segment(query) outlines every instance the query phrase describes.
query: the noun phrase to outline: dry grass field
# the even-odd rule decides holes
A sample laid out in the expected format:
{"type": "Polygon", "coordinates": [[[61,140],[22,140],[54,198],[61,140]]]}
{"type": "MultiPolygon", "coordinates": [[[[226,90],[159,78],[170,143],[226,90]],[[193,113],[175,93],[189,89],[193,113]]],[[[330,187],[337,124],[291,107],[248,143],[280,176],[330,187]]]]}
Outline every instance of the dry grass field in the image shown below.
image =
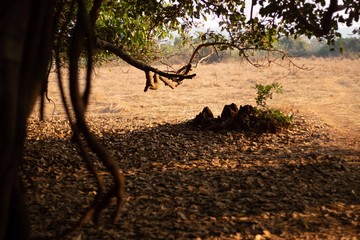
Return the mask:
{"type": "MultiPolygon", "coordinates": [[[[185,81],[174,90],[164,86],[157,90],[144,93],[145,75],[140,71],[123,64],[108,64],[95,69],[91,101],[87,117],[91,128],[117,159],[127,178],[127,197],[121,223],[113,225],[110,221],[111,209],[105,212],[99,228],[89,224],[72,234],[68,239],[343,239],[360,239],[360,113],[360,59],[311,59],[294,59],[294,63],[308,69],[304,70],[288,66],[287,61],[259,69],[245,62],[229,62],[198,66],[194,71],[197,75],[194,79],[185,81]],[[283,86],[284,94],[275,94],[273,99],[268,101],[269,106],[294,114],[295,122],[292,128],[277,134],[250,135],[239,133],[233,133],[201,131],[186,124],[206,106],[219,116],[224,105],[234,103],[238,105],[255,104],[256,91],[253,86],[257,83],[269,84],[275,81],[283,86]]],[[[59,98],[55,76],[51,75],[49,86],[49,97],[56,103],[46,103],[46,122],[39,122],[37,108],[29,121],[29,130],[23,171],[28,193],[28,202],[34,238],[50,238],[59,234],[78,220],[85,207],[92,199],[96,190],[95,184],[77,153],[76,146],[69,142],[71,134],[59,98]]]]}
{"type": "MultiPolygon", "coordinates": [[[[95,76],[89,115],[129,118],[133,117],[151,119],[155,121],[184,120],[192,118],[206,106],[213,110],[214,114],[220,114],[224,104],[235,103],[239,105],[251,104],[255,105],[256,92],[254,88],[255,83],[269,84],[275,81],[280,83],[284,89],[284,95],[274,95],[274,99],[268,102],[270,106],[288,111],[292,111],[316,117],[324,123],[328,124],[335,132],[343,133],[347,136],[351,135],[356,138],[360,130],[360,89],[360,60],[342,59],[325,59],[314,58],[310,59],[294,59],[294,63],[308,69],[303,70],[288,66],[288,62],[278,62],[283,66],[273,65],[258,69],[245,62],[221,63],[209,65],[202,65],[193,71],[198,75],[193,80],[185,80],[181,86],[174,90],[163,86],[159,91],[151,91],[144,93],[145,79],[143,72],[123,64],[117,65],[113,64],[100,67],[95,69],[95,76]]],[[[57,83],[54,75],[50,87],[49,97],[56,101],[56,109],[50,102],[47,106],[48,113],[47,118],[52,117],[52,113],[55,109],[55,115],[63,114],[63,110],[58,96],[57,83]]]]}

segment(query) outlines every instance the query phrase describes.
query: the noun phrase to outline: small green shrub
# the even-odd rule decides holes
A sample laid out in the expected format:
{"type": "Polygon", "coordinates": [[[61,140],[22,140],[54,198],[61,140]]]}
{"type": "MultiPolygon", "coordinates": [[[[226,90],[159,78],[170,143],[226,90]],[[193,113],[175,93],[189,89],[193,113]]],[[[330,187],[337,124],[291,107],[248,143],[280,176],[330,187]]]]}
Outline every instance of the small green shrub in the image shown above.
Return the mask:
{"type": "Polygon", "coordinates": [[[257,122],[258,127],[262,128],[266,128],[271,131],[276,132],[277,129],[287,127],[290,125],[293,120],[293,115],[289,115],[284,113],[277,109],[272,109],[267,106],[267,100],[272,99],[274,91],[276,93],[283,94],[283,88],[279,83],[275,82],[267,85],[256,84],[254,88],[257,89],[257,95],[255,99],[256,101],[257,107],[256,107],[258,123],[257,122]]]}
{"type": "Polygon", "coordinates": [[[274,90],[276,93],[283,93],[283,91],[282,87],[279,83],[275,82],[274,83],[266,85],[258,84],[256,84],[254,88],[257,89],[257,96],[255,99],[258,106],[265,108],[267,103],[265,102],[269,99],[272,99],[273,94],[274,90]]]}
{"type": "Polygon", "coordinates": [[[258,118],[258,125],[261,126],[266,129],[270,130],[270,132],[275,132],[279,129],[289,127],[293,120],[293,115],[289,115],[284,113],[279,110],[275,109],[266,109],[268,110],[260,109],[262,110],[257,109],[258,111],[257,120],[258,118]]]}

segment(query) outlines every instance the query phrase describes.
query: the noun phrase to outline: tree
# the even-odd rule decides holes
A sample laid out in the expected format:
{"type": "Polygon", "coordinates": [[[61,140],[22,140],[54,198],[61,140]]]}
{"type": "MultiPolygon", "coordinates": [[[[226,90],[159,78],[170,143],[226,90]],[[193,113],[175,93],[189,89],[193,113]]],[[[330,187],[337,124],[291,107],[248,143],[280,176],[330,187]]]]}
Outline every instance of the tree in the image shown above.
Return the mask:
{"type": "Polygon", "coordinates": [[[360,50],[360,39],[358,38],[340,38],[336,40],[332,46],[324,45],[319,46],[312,54],[316,56],[324,57],[341,56],[351,57],[354,56],[359,56],[360,50]]]}
{"type": "Polygon", "coordinates": [[[23,148],[26,132],[26,121],[38,95],[43,95],[46,89],[48,67],[54,58],[58,68],[62,67],[62,61],[68,67],[72,114],[64,94],[61,71],[58,71],[59,86],[72,128],[81,153],[98,182],[99,193],[75,227],[79,227],[90,219],[96,219],[109,202],[112,197],[118,198],[118,211],[121,207],[124,189],[124,177],[119,172],[119,167],[106,150],[90,132],[84,119],[84,115],[90,94],[93,54],[101,52],[105,54],[111,53],[145,72],[146,89],[155,89],[160,80],[171,87],[175,87],[184,80],[196,76],[190,73],[192,61],[197,51],[204,47],[211,47],[221,50],[236,48],[243,57],[247,58],[247,51],[260,50],[273,50],[273,44],[278,37],[284,35],[300,35],[313,36],[326,39],[331,44],[338,35],[338,22],[344,22],[349,26],[359,19],[359,1],[344,0],[341,5],[335,0],[331,0],[328,6],[325,0],[317,0],[310,3],[305,0],[266,1],[262,0],[253,0],[248,10],[244,0],[169,0],[151,0],[147,1],[135,0],[122,1],[98,0],[87,1],[79,0],[60,0],[56,1],[36,0],[2,0],[0,20],[0,105],[2,112],[0,123],[0,193],[0,239],[29,239],[29,227],[18,177],[18,168],[21,163],[23,148]],[[183,67],[172,72],[162,71],[153,67],[148,64],[152,57],[154,41],[168,37],[170,32],[176,30],[183,34],[197,25],[200,19],[206,19],[209,15],[217,16],[220,20],[219,24],[224,34],[208,31],[201,35],[202,43],[196,47],[188,63],[183,67]],[[103,181],[90,161],[87,161],[87,154],[83,146],[85,142],[113,176],[113,187],[106,191],[103,186],[103,181]],[[87,77],[85,92],[79,91],[78,74],[80,57],[86,59],[87,77]],[[260,16],[255,16],[254,11],[256,7],[260,8],[260,16]],[[84,137],[85,141],[78,137],[81,133],[84,137]],[[339,11],[345,11],[346,15],[342,15],[339,11]]]}
{"type": "Polygon", "coordinates": [[[300,37],[296,39],[289,37],[283,37],[278,40],[278,44],[279,48],[283,49],[288,53],[294,56],[303,56],[305,55],[307,50],[308,50],[309,43],[306,41],[308,40],[303,37],[300,37]]]}
{"type": "MultiPolygon", "coordinates": [[[[270,19],[272,27],[278,28],[280,33],[281,32],[287,35],[296,35],[294,36],[304,35],[310,38],[310,37],[314,36],[320,39],[322,38],[326,39],[329,44],[333,44],[336,38],[341,36],[338,26],[339,23],[345,23],[349,27],[353,25],[353,23],[359,21],[359,10],[360,12],[359,0],[352,1],[346,0],[341,3],[336,0],[324,1],[326,0],[317,0],[313,2],[292,0],[287,0],[279,2],[274,0],[268,1],[261,0],[257,2],[261,5],[260,14],[270,19]],[[280,19],[281,21],[274,21],[271,19],[280,19]]],[[[359,33],[359,29],[354,29],[353,33],[359,33]]]]}

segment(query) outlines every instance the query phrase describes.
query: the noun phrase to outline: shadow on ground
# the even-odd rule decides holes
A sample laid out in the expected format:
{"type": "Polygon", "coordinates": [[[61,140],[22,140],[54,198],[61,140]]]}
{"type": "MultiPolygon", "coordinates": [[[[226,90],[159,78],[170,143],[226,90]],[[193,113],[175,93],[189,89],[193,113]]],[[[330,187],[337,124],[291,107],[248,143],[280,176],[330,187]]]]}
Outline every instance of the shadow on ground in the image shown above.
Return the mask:
{"type": "MultiPolygon", "coordinates": [[[[308,125],[300,121],[293,128],[276,134],[249,135],[233,132],[214,132],[199,130],[187,123],[158,125],[150,128],[128,130],[120,127],[104,131],[95,129],[100,138],[118,160],[127,178],[127,199],[120,223],[112,224],[110,220],[112,208],[104,212],[100,228],[89,224],[69,239],[253,239],[257,236],[270,239],[348,238],[360,236],[360,151],[354,147],[340,147],[327,133],[325,128],[319,128],[308,125]]],[[[94,196],[96,190],[94,181],[86,170],[85,165],[77,155],[76,146],[70,143],[68,135],[60,137],[54,135],[43,138],[29,137],[26,146],[26,152],[23,170],[28,177],[24,177],[29,194],[28,200],[34,238],[51,237],[58,234],[75,222],[94,196]],[[31,181],[36,183],[37,191],[32,187],[31,181]]],[[[92,123],[99,128],[105,123],[92,123]]]]}

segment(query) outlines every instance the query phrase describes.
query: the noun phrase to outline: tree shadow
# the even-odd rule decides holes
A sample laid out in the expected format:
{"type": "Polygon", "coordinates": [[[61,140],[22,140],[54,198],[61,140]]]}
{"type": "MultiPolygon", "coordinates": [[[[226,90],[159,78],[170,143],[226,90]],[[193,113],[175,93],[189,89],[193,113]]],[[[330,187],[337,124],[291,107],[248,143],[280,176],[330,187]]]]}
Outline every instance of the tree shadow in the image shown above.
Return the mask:
{"type": "MultiPolygon", "coordinates": [[[[81,230],[82,239],[214,239],[218,237],[226,239],[240,237],[244,239],[253,239],[257,235],[267,236],[271,234],[287,239],[321,236],[350,237],[359,235],[360,201],[360,150],[353,148],[343,148],[331,144],[329,137],[323,130],[296,128],[277,134],[248,135],[234,132],[213,132],[196,129],[188,123],[165,124],[139,130],[129,131],[114,128],[100,133],[101,139],[118,160],[127,178],[127,201],[123,210],[121,222],[115,225],[110,224],[111,209],[104,214],[101,229],[90,225],[81,230]]],[[[68,156],[45,162],[44,169],[57,169],[53,164],[58,164],[58,174],[53,178],[52,187],[44,187],[40,190],[55,195],[41,202],[41,207],[36,207],[33,200],[29,200],[30,216],[41,219],[49,215],[46,226],[34,226],[35,231],[34,236],[56,234],[60,231],[56,226],[63,222],[70,226],[81,212],[80,206],[91,201],[94,183],[79,159],[68,156]],[[59,201],[63,204],[51,212],[51,207],[59,201]],[[75,161],[79,166],[69,168],[75,161]],[[45,213],[40,210],[49,209],[45,213]]],[[[60,139],[45,139],[40,145],[45,149],[59,143],[60,139]]],[[[73,156],[74,144],[62,142],[64,156],[68,151],[73,156]]],[[[49,174],[40,174],[44,181],[49,181],[49,174]]],[[[29,158],[24,165],[31,164],[29,158]]],[[[50,157],[45,151],[45,158],[50,157]]]]}

